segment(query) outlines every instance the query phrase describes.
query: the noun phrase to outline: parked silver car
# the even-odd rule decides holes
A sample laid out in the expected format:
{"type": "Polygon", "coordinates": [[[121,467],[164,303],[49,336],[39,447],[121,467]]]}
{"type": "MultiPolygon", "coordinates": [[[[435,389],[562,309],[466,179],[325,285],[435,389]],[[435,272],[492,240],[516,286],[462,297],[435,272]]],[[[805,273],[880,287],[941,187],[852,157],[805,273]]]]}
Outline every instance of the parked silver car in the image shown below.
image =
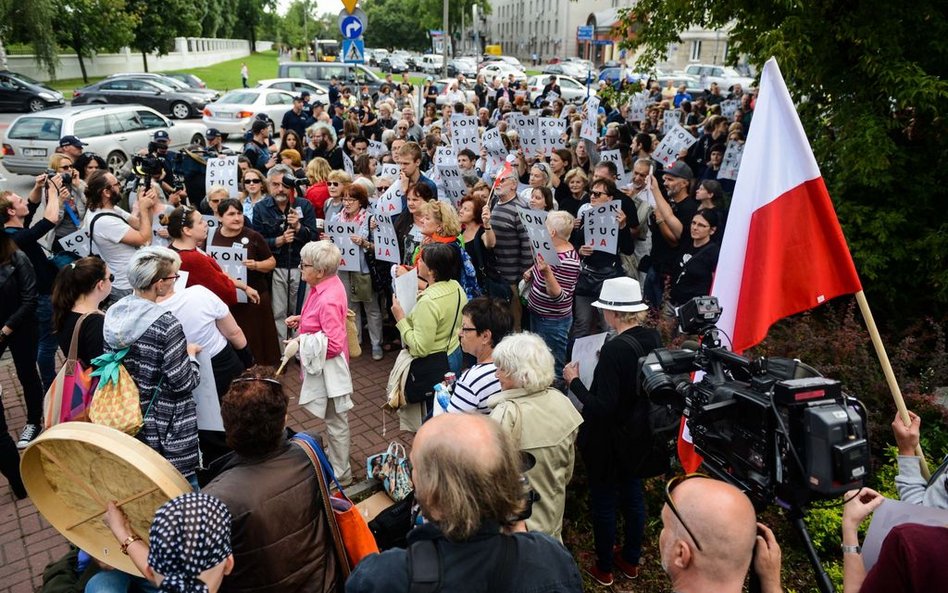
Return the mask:
{"type": "Polygon", "coordinates": [[[3,139],[3,166],[12,173],[33,175],[41,173],[47,168],[48,158],[58,149],[60,137],[74,135],[87,144],[86,151],[95,153],[105,158],[110,169],[115,172],[125,165],[131,156],[147,146],[158,130],[169,132],[171,149],[205,143],[206,126],[200,123],[174,122],[150,108],[142,105],[91,106],[58,108],[20,116],[12,122],[3,139]]]}
{"type": "Polygon", "coordinates": [[[224,134],[242,134],[251,128],[253,120],[262,113],[274,122],[273,127],[278,128],[285,113],[292,108],[294,95],[289,92],[278,89],[255,88],[234,90],[226,94],[217,101],[204,107],[202,120],[208,127],[215,128],[224,134]]]}

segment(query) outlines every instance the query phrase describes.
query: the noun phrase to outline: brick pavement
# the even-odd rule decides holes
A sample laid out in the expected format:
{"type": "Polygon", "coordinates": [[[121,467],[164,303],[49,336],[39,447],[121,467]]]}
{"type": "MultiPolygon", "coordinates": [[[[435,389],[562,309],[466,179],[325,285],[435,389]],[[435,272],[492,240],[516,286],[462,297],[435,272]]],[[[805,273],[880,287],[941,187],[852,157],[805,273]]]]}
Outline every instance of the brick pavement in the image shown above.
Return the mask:
{"type": "MultiPolygon", "coordinates": [[[[47,523],[28,499],[15,502],[6,480],[0,476],[0,593],[28,593],[38,590],[42,581],[42,571],[48,563],[63,556],[68,550],[67,540],[47,523]]],[[[353,398],[356,407],[350,412],[350,425],[352,437],[351,455],[354,477],[363,475],[366,457],[384,449],[391,440],[397,439],[407,446],[411,444],[412,433],[399,432],[397,417],[390,413],[386,421],[388,436],[382,437],[382,414],[380,406],[384,399],[384,391],[389,371],[395,360],[395,353],[386,353],[386,358],[377,362],[372,360],[368,348],[361,358],[353,360],[351,368],[355,391],[353,398]]],[[[25,409],[20,388],[10,358],[6,355],[0,365],[0,384],[3,388],[3,401],[7,421],[15,440],[25,422],[25,409]]],[[[311,416],[296,404],[298,397],[291,395],[289,425],[295,429],[322,430],[323,422],[311,416]]],[[[284,374],[284,382],[290,394],[298,394],[300,381],[295,363],[284,374]]]]}

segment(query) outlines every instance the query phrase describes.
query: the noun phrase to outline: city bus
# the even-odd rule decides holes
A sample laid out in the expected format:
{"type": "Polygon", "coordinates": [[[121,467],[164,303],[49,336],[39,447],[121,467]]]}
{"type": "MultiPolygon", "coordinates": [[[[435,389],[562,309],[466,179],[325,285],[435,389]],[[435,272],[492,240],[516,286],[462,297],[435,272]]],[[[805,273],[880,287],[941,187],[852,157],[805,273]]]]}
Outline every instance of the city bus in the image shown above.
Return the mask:
{"type": "Polygon", "coordinates": [[[317,61],[333,62],[339,60],[339,53],[340,49],[338,41],[331,39],[317,39],[313,41],[313,50],[317,61]]]}

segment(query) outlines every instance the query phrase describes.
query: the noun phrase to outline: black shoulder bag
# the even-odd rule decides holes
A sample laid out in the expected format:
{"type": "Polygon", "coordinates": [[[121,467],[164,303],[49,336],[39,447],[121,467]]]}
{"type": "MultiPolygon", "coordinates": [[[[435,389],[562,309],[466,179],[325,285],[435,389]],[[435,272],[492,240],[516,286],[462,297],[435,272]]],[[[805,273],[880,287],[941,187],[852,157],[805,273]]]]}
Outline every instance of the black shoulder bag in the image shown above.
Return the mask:
{"type": "MultiPolygon", "coordinates": [[[[436,352],[420,358],[415,358],[410,365],[404,391],[407,403],[419,403],[434,397],[434,385],[441,382],[445,375],[450,369],[447,349],[450,344],[450,334],[444,351],[436,352]]],[[[454,320],[450,327],[454,329],[460,309],[460,291],[458,295],[458,304],[454,320]]]]}
{"type": "MultiPolygon", "coordinates": [[[[442,557],[435,541],[431,540],[420,540],[408,546],[408,554],[410,585],[409,593],[437,593],[442,590],[444,569],[442,557]]],[[[495,559],[490,566],[491,577],[487,591],[494,593],[502,592],[508,589],[507,584],[510,580],[517,562],[518,552],[514,536],[499,534],[500,542],[499,550],[495,555],[495,559]]]]}

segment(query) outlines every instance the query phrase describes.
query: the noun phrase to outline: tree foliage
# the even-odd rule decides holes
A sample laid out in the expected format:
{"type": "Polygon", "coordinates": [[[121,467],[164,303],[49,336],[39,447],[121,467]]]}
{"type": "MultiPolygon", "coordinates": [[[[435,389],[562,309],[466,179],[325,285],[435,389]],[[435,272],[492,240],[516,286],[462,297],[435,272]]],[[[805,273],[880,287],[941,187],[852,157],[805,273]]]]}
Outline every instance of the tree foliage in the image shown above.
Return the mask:
{"type": "Polygon", "coordinates": [[[431,46],[427,32],[428,28],[423,22],[420,0],[371,0],[361,3],[368,17],[368,26],[364,35],[367,46],[397,49],[405,49],[422,51],[431,46]]]}
{"type": "Polygon", "coordinates": [[[948,218],[944,209],[945,177],[939,166],[948,156],[945,111],[948,107],[948,83],[946,79],[948,20],[942,3],[922,0],[899,10],[895,18],[876,3],[839,0],[793,0],[750,2],[743,0],[639,0],[633,8],[622,11],[621,26],[630,33],[620,46],[641,51],[637,66],[643,68],[664,60],[669,44],[680,42],[679,34],[694,25],[718,30],[730,24],[729,58],[733,63],[742,55],[758,70],[769,57],[775,56],[792,94],[834,202],[858,268],[876,308],[889,315],[908,316],[948,311],[948,218]]]}
{"type": "Polygon", "coordinates": [[[71,48],[78,57],[83,80],[89,82],[85,66],[85,59],[91,57],[94,51],[117,52],[132,41],[134,27],[138,24],[138,16],[126,10],[125,0],[64,0],[63,5],[64,17],[60,27],[56,29],[57,39],[60,46],[71,48]]]}
{"type": "Polygon", "coordinates": [[[38,62],[46,67],[50,74],[54,74],[58,59],[58,51],[54,23],[60,16],[57,11],[58,4],[56,0],[31,0],[27,3],[20,0],[0,0],[0,37],[6,42],[12,41],[30,43],[38,62]]]}

